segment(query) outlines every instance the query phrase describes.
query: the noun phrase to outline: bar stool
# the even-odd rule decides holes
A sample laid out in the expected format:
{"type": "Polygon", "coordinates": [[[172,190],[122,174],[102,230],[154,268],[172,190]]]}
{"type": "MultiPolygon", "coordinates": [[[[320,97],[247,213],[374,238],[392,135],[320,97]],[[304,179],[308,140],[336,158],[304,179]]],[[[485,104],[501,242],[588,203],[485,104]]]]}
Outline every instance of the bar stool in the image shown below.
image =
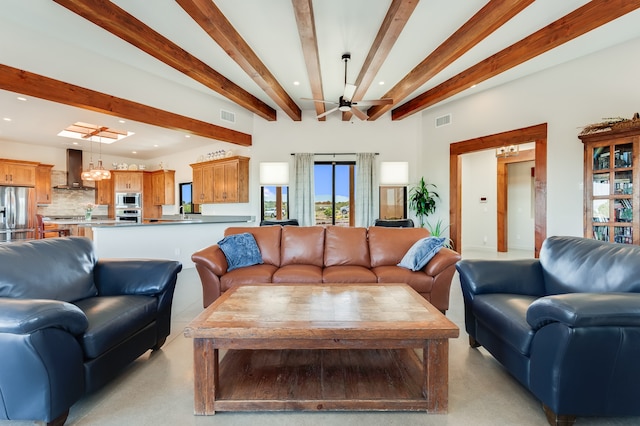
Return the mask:
{"type": "Polygon", "coordinates": [[[36,214],[37,228],[38,239],[46,238],[45,235],[47,233],[57,233],[58,237],[66,236],[70,236],[70,230],[65,228],[50,228],[45,230],[43,216],[39,214],[36,214]]]}

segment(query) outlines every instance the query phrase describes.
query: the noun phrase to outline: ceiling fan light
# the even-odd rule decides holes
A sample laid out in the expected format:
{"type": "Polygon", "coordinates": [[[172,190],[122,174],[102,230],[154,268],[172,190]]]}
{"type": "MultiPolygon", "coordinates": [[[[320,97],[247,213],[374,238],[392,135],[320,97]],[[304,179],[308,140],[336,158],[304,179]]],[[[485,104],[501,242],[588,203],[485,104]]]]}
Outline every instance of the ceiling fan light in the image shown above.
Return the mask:
{"type": "Polygon", "coordinates": [[[338,109],[343,112],[347,112],[351,110],[351,107],[347,105],[343,105],[338,108],[338,109]]]}

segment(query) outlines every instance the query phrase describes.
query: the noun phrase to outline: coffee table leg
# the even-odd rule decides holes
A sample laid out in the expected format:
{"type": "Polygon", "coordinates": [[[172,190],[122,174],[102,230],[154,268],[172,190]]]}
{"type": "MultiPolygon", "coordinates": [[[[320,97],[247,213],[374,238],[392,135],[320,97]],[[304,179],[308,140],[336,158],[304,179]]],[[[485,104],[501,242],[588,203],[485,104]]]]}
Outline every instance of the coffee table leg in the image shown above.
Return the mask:
{"type": "Polygon", "coordinates": [[[215,408],[216,390],[218,386],[218,373],[219,359],[218,349],[213,347],[213,343],[211,339],[196,338],[194,341],[194,413],[197,415],[211,415],[215,414],[215,408]]]}
{"type": "Polygon", "coordinates": [[[424,374],[423,383],[423,391],[424,395],[427,400],[427,410],[431,413],[446,413],[448,410],[448,339],[437,339],[435,340],[427,340],[423,348],[423,370],[424,374]]]}

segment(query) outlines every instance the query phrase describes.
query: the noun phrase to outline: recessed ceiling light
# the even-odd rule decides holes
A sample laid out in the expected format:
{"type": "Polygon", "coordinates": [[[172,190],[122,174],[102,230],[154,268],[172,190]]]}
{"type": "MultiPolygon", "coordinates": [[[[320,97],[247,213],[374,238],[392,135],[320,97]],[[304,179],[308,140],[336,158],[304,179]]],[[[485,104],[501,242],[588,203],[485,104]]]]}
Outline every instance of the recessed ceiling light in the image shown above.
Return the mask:
{"type": "Polygon", "coordinates": [[[137,151],[132,151],[132,154],[137,154],[137,151]]]}
{"type": "Polygon", "coordinates": [[[300,82],[299,81],[295,81],[292,83],[296,86],[299,86],[300,84],[300,82]]]}
{"type": "Polygon", "coordinates": [[[3,120],[8,122],[12,121],[12,119],[8,117],[4,117],[3,120]]]}
{"type": "Polygon", "coordinates": [[[383,85],[386,83],[383,81],[379,81],[378,83],[379,85],[383,85]]]}
{"type": "Polygon", "coordinates": [[[155,144],[152,146],[157,148],[159,145],[157,144],[155,144]]]}
{"type": "Polygon", "coordinates": [[[190,138],[191,136],[187,134],[186,136],[185,134],[185,138],[190,138]]]}
{"type": "Polygon", "coordinates": [[[71,144],[75,145],[79,145],[79,143],[78,142],[74,142],[71,144]]]}
{"type": "Polygon", "coordinates": [[[23,101],[27,101],[27,98],[20,96],[16,98],[18,99],[17,100],[23,101]]]}
{"type": "Polygon", "coordinates": [[[119,123],[123,123],[122,124],[126,123],[126,121],[121,119],[120,121],[119,119],[119,123]]]}
{"type": "Polygon", "coordinates": [[[474,84],[469,88],[474,88],[478,85],[474,84]]]}

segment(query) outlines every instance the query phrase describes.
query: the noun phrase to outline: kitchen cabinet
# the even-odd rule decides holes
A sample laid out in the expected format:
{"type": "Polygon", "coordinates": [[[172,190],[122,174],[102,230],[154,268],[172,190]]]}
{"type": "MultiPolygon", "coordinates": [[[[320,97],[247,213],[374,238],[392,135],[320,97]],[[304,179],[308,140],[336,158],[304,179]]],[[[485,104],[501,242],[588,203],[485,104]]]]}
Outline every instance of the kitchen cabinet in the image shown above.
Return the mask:
{"type": "Polygon", "coordinates": [[[584,237],[617,243],[640,244],[640,128],[607,131],[578,136],[584,144],[584,237]]]}
{"type": "Polygon", "coordinates": [[[126,192],[141,193],[143,190],[143,171],[112,171],[112,175],[114,183],[114,192],[126,192]]]}
{"type": "Polygon", "coordinates": [[[152,195],[153,193],[152,201],[154,205],[170,205],[175,204],[175,171],[171,170],[160,170],[152,172],[152,195]]]}
{"type": "Polygon", "coordinates": [[[35,187],[36,181],[36,167],[39,163],[13,160],[4,160],[0,159],[0,185],[15,186],[24,186],[35,187]]]}
{"type": "Polygon", "coordinates": [[[191,164],[193,171],[193,177],[192,181],[193,189],[193,202],[197,204],[218,203],[240,203],[249,201],[249,158],[238,156],[223,159],[191,164]]]}
{"type": "Polygon", "coordinates": [[[52,200],[52,187],[51,172],[54,165],[39,164],[36,168],[35,182],[36,196],[36,204],[51,204],[52,200]]]}

